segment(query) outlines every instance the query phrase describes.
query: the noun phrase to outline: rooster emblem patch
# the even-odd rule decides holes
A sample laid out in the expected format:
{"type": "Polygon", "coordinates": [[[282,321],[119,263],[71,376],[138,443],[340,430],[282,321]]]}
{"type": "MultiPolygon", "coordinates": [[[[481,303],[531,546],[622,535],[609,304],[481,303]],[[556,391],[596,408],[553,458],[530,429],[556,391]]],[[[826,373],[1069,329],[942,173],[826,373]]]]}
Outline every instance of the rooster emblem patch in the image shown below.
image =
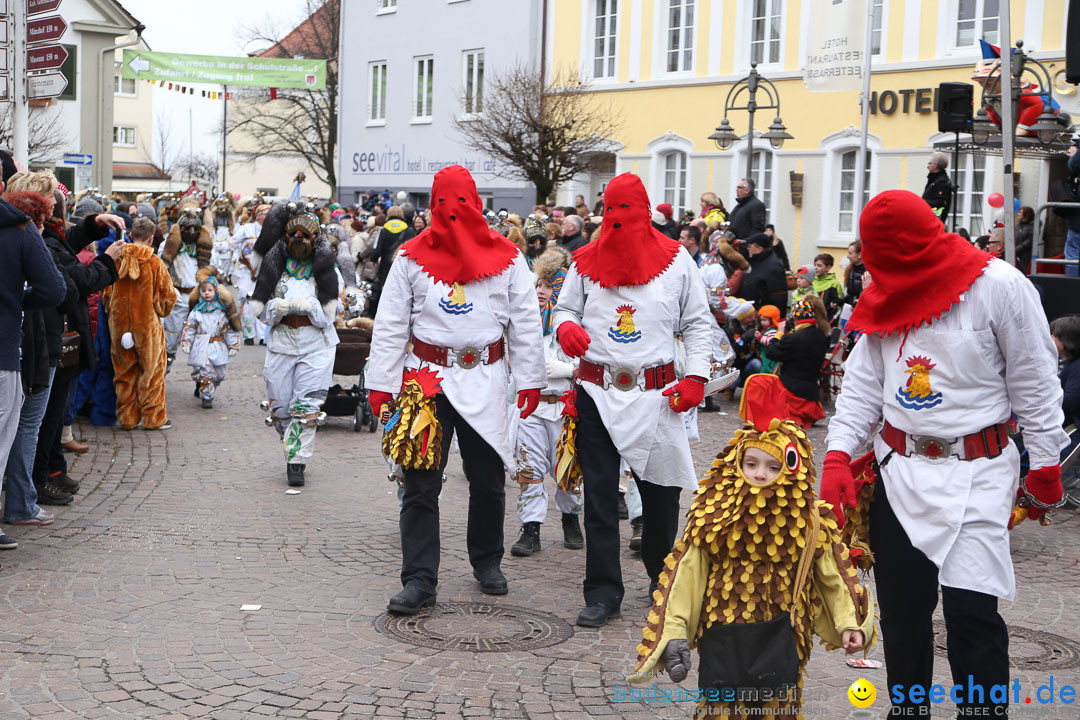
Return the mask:
{"type": "Polygon", "coordinates": [[[454,282],[447,296],[439,301],[440,307],[446,312],[457,315],[468,314],[473,308],[472,303],[467,303],[464,288],[461,284],[454,282]]]}
{"type": "Polygon", "coordinates": [[[641,338],[641,333],[635,329],[633,316],[636,312],[636,309],[629,305],[623,305],[616,308],[616,312],[618,317],[615,327],[609,328],[608,336],[617,342],[624,343],[628,343],[635,342],[641,338]]]}
{"type": "Polygon", "coordinates": [[[915,410],[922,410],[935,407],[941,403],[943,398],[941,393],[935,393],[932,389],[930,381],[930,371],[937,366],[927,356],[914,356],[906,360],[908,369],[904,371],[909,377],[904,387],[897,389],[896,400],[905,408],[915,410]]]}

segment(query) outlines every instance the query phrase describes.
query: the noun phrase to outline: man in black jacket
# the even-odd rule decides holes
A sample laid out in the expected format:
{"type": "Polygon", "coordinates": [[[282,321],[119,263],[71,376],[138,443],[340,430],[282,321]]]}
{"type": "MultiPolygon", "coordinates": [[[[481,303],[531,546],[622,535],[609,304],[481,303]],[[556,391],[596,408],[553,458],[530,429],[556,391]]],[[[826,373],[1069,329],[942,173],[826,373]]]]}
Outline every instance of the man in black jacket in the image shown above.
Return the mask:
{"type": "Polygon", "coordinates": [[[738,182],[736,189],[737,193],[736,202],[728,217],[730,231],[734,234],[736,239],[745,241],[752,236],[765,231],[766,208],[763,202],[754,195],[756,185],[752,179],[744,178],[738,182]]]}
{"type": "Polygon", "coordinates": [[[927,181],[922,197],[944,224],[948,217],[952,199],[953,187],[946,172],[948,164],[948,156],[942,152],[935,152],[931,154],[927,166],[928,170],[927,181]]]}
{"type": "Polygon", "coordinates": [[[771,237],[762,233],[750,236],[746,241],[751,269],[743,279],[741,290],[742,297],[753,302],[756,310],[765,305],[775,305],[780,311],[780,318],[786,317],[788,301],[788,296],[786,276],[783,266],[774,253],[771,237]]]}

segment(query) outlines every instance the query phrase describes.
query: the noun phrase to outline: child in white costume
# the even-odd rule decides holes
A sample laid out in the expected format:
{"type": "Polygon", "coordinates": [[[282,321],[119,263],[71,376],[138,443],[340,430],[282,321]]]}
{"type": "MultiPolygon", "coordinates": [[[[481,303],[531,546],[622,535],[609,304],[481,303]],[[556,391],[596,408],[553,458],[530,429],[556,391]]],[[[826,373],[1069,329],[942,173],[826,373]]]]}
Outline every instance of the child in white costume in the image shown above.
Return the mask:
{"type": "Polygon", "coordinates": [[[225,379],[228,361],[239,351],[239,333],[230,323],[228,310],[232,300],[224,289],[219,288],[217,278],[212,275],[198,285],[198,302],[191,310],[184,325],[181,340],[181,348],[189,355],[188,364],[193,368],[192,377],[196,384],[196,396],[200,398],[203,409],[212,408],[217,386],[225,379]]]}
{"type": "MultiPolygon", "coordinates": [[[[510,551],[514,556],[530,556],[541,549],[539,530],[547,515],[547,494],[544,484],[545,476],[556,477],[556,447],[562,427],[562,405],[558,399],[570,389],[576,363],[564,354],[556,341],[552,324],[553,311],[571,260],[570,254],[562,248],[551,248],[537,259],[533,268],[537,275],[536,285],[543,325],[547,383],[541,392],[541,402],[536,411],[518,424],[516,451],[517,462],[516,477],[521,489],[517,507],[519,519],[523,526],[520,537],[510,551]]],[[[557,486],[555,497],[556,505],[562,514],[564,545],[572,550],[585,547],[579,521],[582,504],[581,486],[569,493],[557,486]]]]}

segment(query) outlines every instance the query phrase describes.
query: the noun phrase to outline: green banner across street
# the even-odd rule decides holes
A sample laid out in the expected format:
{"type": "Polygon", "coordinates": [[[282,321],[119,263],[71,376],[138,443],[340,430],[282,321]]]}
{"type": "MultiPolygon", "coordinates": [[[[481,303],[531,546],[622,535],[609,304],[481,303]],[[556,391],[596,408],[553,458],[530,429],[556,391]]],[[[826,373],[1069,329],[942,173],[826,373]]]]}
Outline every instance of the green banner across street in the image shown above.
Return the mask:
{"type": "Polygon", "coordinates": [[[326,88],[326,61],[310,59],[235,57],[176,54],[141,50],[123,50],[122,77],[156,81],[216,84],[220,85],[319,90],[326,88]]]}

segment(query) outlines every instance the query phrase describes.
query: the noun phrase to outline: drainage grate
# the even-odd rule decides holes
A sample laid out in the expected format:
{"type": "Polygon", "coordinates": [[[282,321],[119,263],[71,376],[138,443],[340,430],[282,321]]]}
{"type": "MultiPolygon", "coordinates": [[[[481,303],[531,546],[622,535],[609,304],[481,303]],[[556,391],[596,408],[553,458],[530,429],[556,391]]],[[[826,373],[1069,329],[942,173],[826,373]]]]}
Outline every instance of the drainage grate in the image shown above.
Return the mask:
{"type": "MultiPolygon", "coordinates": [[[[1080,644],[1067,638],[1050,633],[1017,626],[1010,626],[1010,665],[1021,670],[1053,670],[1074,668],[1080,666],[1080,644]]],[[[934,621],[935,641],[935,654],[941,657],[947,657],[947,647],[945,625],[940,621],[934,621]]]]}
{"type": "Polygon", "coordinates": [[[414,616],[400,616],[384,613],[375,620],[375,629],[382,634],[410,644],[428,648],[482,652],[504,652],[542,648],[562,643],[573,635],[573,628],[560,618],[549,614],[512,606],[465,602],[461,603],[440,603],[414,616]]]}

